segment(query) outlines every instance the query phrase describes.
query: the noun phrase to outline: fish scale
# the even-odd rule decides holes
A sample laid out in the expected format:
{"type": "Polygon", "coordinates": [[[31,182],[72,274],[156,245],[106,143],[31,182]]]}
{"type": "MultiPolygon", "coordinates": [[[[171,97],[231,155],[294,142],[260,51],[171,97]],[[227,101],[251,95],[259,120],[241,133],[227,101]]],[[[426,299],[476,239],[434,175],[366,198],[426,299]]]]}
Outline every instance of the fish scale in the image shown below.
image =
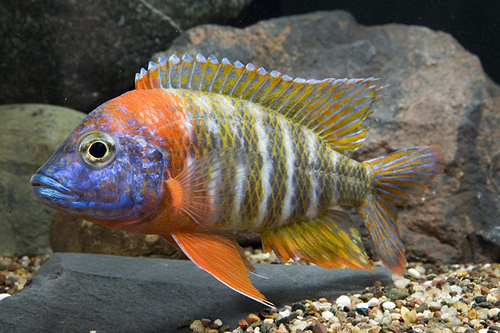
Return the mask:
{"type": "MultiPolygon", "coordinates": [[[[307,213],[310,209],[312,190],[319,199],[314,211],[323,212],[330,207],[345,204],[349,205],[358,204],[363,201],[370,179],[365,167],[334,151],[321,141],[316,134],[304,127],[296,124],[270,110],[251,103],[236,100],[221,102],[221,97],[214,95],[203,95],[203,103],[197,102],[200,97],[198,92],[183,90],[176,92],[180,98],[187,99],[195,106],[186,111],[188,116],[195,124],[192,136],[198,138],[196,147],[190,151],[199,152],[198,158],[211,150],[244,148],[249,151],[260,151],[259,158],[248,165],[250,170],[248,180],[244,186],[246,190],[240,207],[234,207],[237,188],[224,196],[224,202],[214,203],[223,206],[219,214],[218,225],[230,229],[249,229],[259,232],[273,226],[285,225],[294,221],[308,219],[307,213]],[[306,136],[312,136],[317,145],[316,149],[308,153],[306,136]],[[269,179],[262,178],[265,160],[272,164],[271,172],[267,175],[269,179]],[[262,153],[259,146],[260,135],[266,135],[268,144],[262,153]],[[290,152],[285,149],[285,132],[290,141],[290,152]],[[267,211],[261,212],[262,203],[267,197],[267,211]],[[256,121],[260,123],[264,133],[258,134],[256,121]],[[286,161],[292,157],[294,161],[292,169],[286,161]],[[289,202],[286,216],[284,213],[287,197],[289,202]],[[311,165],[311,154],[314,154],[315,165],[311,165]],[[271,183],[271,188],[266,188],[265,182],[271,183]],[[256,224],[257,218],[263,216],[260,222],[256,224]],[[242,137],[238,140],[238,133],[243,133],[242,137]],[[316,175],[314,181],[312,175],[313,171],[316,175]],[[239,215],[234,214],[235,208],[239,215]]],[[[234,183],[234,178],[225,178],[224,182],[234,183]]]]}
{"type": "Polygon", "coordinates": [[[149,64],[136,75],[136,89],[108,101],[89,114],[31,179],[35,194],[44,202],[53,207],[103,225],[146,234],[157,234],[179,247],[194,263],[234,290],[268,306],[273,306],[251,283],[247,272],[256,272],[233,237],[226,231],[247,229],[260,232],[264,252],[274,251],[281,261],[306,260],[326,268],[350,267],[371,270],[372,266],[349,214],[334,208],[338,205],[355,206],[366,225],[378,255],[388,268],[401,275],[405,266],[404,245],[398,233],[396,205],[407,204],[412,196],[421,196],[443,171],[443,156],[436,147],[411,147],[365,162],[357,162],[344,155],[362,146],[367,129],[362,123],[373,111],[373,104],[381,98],[381,89],[373,85],[375,79],[294,79],[276,71],[268,72],[251,64],[231,63],[225,57],[220,63],[213,54],[207,58],[198,53],[194,58],[186,54],[180,58],[174,55],[149,64]]]}

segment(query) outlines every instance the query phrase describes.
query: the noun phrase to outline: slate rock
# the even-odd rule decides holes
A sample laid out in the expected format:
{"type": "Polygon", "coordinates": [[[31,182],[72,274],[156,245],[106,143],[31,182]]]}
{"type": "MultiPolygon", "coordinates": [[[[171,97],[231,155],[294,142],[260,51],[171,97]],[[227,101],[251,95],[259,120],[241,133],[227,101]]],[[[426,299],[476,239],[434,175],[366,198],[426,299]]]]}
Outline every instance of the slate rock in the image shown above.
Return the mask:
{"type": "Polygon", "coordinates": [[[50,230],[50,245],[53,252],[63,252],[105,254],[128,256],[138,256],[177,259],[187,259],[183,252],[175,247],[162,237],[157,235],[151,235],[137,234],[114,228],[110,228],[89,222],[80,218],[57,212],[54,217],[50,230]]]}
{"type": "MultiPolygon", "coordinates": [[[[103,255],[56,253],[38,271],[21,292],[0,302],[0,325],[3,333],[18,332],[80,332],[94,330],[101,332],[190,332],[190,328],[176,329],[185,316],[193,318],[219,318],[234,329],[241,318],[246,318],[249,313],[259,313],[264,306],[235,292],[195,266],[192,262],[161,259],[121,257],[103,255]]],[[[269,279],[251,276],[254,285],[278,307],[295,302],[300,299],[315,297],[335,298],[342,294],[359,292],[377,280],[388,284],[391,280],[391,273],[385,268],[372,272],[348,269],[324,269],[317,266],[275,265],[257,264],[257,271],[269,279]]]]}
{"type": "Polygon", "coordinates": [[[150,53],[165,48],[182,30],[204,23],[223,23],[235,17],[249,4],[250,0],[211,1],[207,0],[163,0],[115,1],[111,0],[81,1],[54,0],[50,1],[0,1],[0,46],[3,51],[0,56],[0,104],[35,102],[62,105],[88,112],[103,102],[133,88],[135,74],[139,65],[147,63],[150,53]]]}
{"type": "MultiPolygon", "coordinates": [[[[500,199],[500,113],[500,88],[486,76],[477,57],[469,53],[448,34],[423,27],[394,24],[367,27],[358,24],[348,12],[332,11],[272,19],[241,29],[224,26],[208,25],[199,26],[182,33],[163,54],[215,54],[219,59],[226,57],[231,61],[251,62],[258,67],[263,66],[269,71],[276,70],[293,77],[321,79],[327,77],[344,78],[379,77],[378,85],[385,86],[384,99],[377,103],[376,112],[364,123],[370,128],[364,145],[352,156],[358,160],[365,160],[387,154],[406,147],[431,145],[441,148],[444,154],[446,167],[438,185],[431,188],[422,201],[415,200],[408,206],[399,210],[399,230],[407,248],[406,255],[412,261],[447,262],[495,261],[500,255],[500,199]]],[[[370,255],[376,256],[365,231],[361,230],[370,255]]],[[[362,222],[356,212],[353,217],[361,228],[362,222]]],[[[157,60],[159,53],[152,57],[157,60]]]]}
{"type": "Polygon", "coordinates": [[[0,231],[0,255],[42,254],[51,253],[49,242],[49,229],[55,210],[39,202],[33,193],[30,178],[36,171],[52,154],[59,145],[71,132],[85,116],[85,114],[66,108],[54,106],[37,104],[0,105],[0,231]]]}

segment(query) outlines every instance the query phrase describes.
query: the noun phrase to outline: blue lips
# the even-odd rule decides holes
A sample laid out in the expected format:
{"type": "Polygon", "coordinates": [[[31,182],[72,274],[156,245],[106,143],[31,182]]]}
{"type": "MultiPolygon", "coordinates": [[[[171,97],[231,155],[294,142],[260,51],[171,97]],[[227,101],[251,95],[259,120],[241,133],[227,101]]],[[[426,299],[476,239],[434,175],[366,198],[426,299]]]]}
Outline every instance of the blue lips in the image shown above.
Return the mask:
{"type": "Polygon", "coordinates": [[[30,183],[33,187],[35,194],[41,198],[50,199],[57,199],[69,201],[76,201],[79,197],[70,190],[52,178],[38,173],[31,177],[30,183]]]}

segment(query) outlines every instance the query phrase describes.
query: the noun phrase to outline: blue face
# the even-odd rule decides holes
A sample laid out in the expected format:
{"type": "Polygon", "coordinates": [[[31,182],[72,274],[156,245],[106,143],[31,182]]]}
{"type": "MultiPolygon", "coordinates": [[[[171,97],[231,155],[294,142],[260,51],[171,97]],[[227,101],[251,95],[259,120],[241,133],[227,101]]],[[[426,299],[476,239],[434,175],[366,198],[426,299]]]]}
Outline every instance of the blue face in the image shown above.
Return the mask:
{"type": "Polygon", "coordinates": [[[163,155],[156,147],[151,145],[141,135],[112,131],[109,126],[103,126],[102,114],[91,114],[75,130],[31,179],[35,195],[43,202],[55,208],[71,214],[92,220],[113,221],[137,221],[148,215],[157,207],[161,194],[163,175],[163,155]]]}

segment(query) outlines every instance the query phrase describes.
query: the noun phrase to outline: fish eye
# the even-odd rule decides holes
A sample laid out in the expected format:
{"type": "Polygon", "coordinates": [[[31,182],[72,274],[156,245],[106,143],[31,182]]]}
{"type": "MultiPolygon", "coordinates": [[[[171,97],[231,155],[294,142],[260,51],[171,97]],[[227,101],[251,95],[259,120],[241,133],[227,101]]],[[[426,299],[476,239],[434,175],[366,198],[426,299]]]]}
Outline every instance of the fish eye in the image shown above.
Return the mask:
{"type": "Polygon", "coordinates": [[[103,168],[113,162],[116,156],[116,142],[110,135],[104,132],[90,132],[81,137],[78,144],[78,149],[80,156],[85,163],[92,168],[97,169],[103,168]]]}

